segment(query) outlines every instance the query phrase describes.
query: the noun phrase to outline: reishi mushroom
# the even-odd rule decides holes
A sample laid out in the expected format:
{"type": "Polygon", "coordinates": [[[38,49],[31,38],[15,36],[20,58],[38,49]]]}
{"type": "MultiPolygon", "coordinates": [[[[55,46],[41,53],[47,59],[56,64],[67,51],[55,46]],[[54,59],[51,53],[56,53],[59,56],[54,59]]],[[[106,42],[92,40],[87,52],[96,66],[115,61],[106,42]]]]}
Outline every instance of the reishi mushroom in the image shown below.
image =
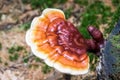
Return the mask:
{"type": "Polygon", "coordinates": [[[99,52],[100,45],[104,43],[103,42],[98,40],[101,39],[103,40],[102,34],[96,28],[90,27],[89,26],[88,30],[93,37],[93,39],[89,40],[85,40],[78,30],[74,27],[74,25],[65,19],[65,15],[64,14],[61,10],[57,9],[54,9],[48,8],[43,11],[41,16],[37,17],[34,18],[31,24],[31,26],[29,30],[27,31],[26,36],[26,40],[27,44],[31,47],[32,52],[38,57],[44,60],[46,64],[54,68],[63,73],[65,73],[75,75],[84,74],[88,72],[89,70],[89,58],[87,54],[87,50],[92,50],[93,52],[96,48],[97,46],[98,50],[95,51],[98,52],[99,52]],[[97,37],[95,36],[96,37],[94,37],[94,35],[99,34],[97,37]],[[96,30],[95,32],[92,30],[96,30]]]}

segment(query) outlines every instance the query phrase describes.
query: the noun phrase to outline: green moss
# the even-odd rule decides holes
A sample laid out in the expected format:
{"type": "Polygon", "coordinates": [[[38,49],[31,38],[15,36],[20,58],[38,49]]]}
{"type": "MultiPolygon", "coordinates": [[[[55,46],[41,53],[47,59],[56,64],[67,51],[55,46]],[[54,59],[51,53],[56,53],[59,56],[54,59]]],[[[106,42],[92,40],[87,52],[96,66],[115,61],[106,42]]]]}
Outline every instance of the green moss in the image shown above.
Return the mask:
{"type": "Polygon", "coordinates": [[[15,52],[15,48],[13,47],[12,47],[8,49],[8,51],[11,55],[12,54],[15,52]]]}
{"type": "Polygon", "coordinates": [[[120,18],[120,3],[117,7],[116,11],[114,12],[111,19],[112,21],[107,24],[109,24],[109,28],[108,28],[104,31],[107,31],[104,33],[110,33],[120,18]]]}
{"type": "Polygon", "coordinates": [[[88,0],[74,0],[74,2],[80,5],[88,5],[88,0]]]}
{"type": "Polygon", "coordinates": [[[66,19],[70,18],[72,12],[72,8],[68,8],[70,9],[67,9],[64,11],[66,19]]]}
{"type": "Polygon", "coordinates": [[[112,44],[114,48],[115,46],[115,48],[120,50],[120,43],[119,45],[120,41],[120,33],[119,35],[115,35],[111,38],[113,39],[110,39],[110,40],[112,44]]]}
{"type": "Polygon", "coordinates": [[[16,45],[14,46],[10,46],[12,47],[8,48],[8,52],[11,54],[17,53],[18,52],[24,49],[22,46],[18,46],[16,45]]]}
{"type": "Polygon", "coordinates": [[[41,62],[41,59],[37,57],[35,57],[35,61],[37,62],[41,62]]]}
{"type": "Polygon", "coordinates": [[[33,8],[35,9],[36,8],[40,8],[42,10],[46,8],[54,7],[55,4],[62,4],[66,2],[68,0],[28,0],[30,1],[26,0],[22,0],[24,4],[25,3],[30,3],[33,8]]]}
{"type": "Polygon", "coordinates": [[[18,60],[19,56],[20,51],[21,52],[24,52],[25,50],[23,46],[15,45],[11,46],[9,49],[8,47],[9,59],[10,61],[14,61],[18,60]]]}
{"type": "Polygon", "coordinates": [[[88,53],[88,54],[90,61],[90,68],[91,70],[95,70],[96,68],[97,63],[98,61],[98,57],[94,54],[92,53],[88,53]]]}
{"type": "Polygon", "coordinates": [[[87,29],[88,28],[81,27],[83,28],[79,29],[80,33],[87,39],[91,38],[91,37],[88,32],[87,29]]]}
{"type": "Polygon", "coordinates": [[[0,51],[2,48],[2,44],[0,42],[0,51]]]}
{"type": "Polygon", "coordinates": [[[24,49],[22,46],[16,46],[16,51],[20,51],[24,49]]]}
{"type": "Polygon", "coordinates": [[[39,68],[39,65],[38,64],[34,64],[33,66],[33,64],[29,64],[28,66],[31,70],[31,68],[34,69],[35,69],[39,68]]]}
{"type": "Polygon", "coordinates": [[[10,61],[14,61],[18,60],[19,55],[17,53],[13,55],[11,55],[10,54],[9,59],[10,61]]]}
{"type": "Polygon", "coordinates": [[[42,68],[42,72],[45,74],[51,71],[51,67],[47,66],[49,65],[44,64],[44,66],[42,68]]]}
{"type": "Polygon", "coordinates": [[[120,0],[112,0],[112,4],[115,6],[118,6],[120,4],[120,0]]]}
{"type": "Polygon", "coordinates": [[[24,63],[27,63],[29,60],[29,58],[24,58],[23,62],[24,60],[24,63]]]}
{"type": "Polygon", "coordinates": [[[87,31],[87,27],[91,25],[97,27],[98,29],[100,24],[104,24],[109,23],[112,15],[111,8],[107,6],[101,1],[94,1],[94,2],[86,7],[86,11],[82,14],[81,24],[79,28],[78,28],[81,33],[82,33],[85,38],[91,38],[87,31]]]}
{"type": "Polygon", "coordinates": [[[28,22],[23,24],[20,26],[21,31],[22,30],[26,30],[25,31],[29,29],[30,28],[30,24],[32,23],[28,22]]]}
{"type": "Polygon", "coordinates": [[[0,56],[0,63],[2,63],[2,58],[0,56]]]}

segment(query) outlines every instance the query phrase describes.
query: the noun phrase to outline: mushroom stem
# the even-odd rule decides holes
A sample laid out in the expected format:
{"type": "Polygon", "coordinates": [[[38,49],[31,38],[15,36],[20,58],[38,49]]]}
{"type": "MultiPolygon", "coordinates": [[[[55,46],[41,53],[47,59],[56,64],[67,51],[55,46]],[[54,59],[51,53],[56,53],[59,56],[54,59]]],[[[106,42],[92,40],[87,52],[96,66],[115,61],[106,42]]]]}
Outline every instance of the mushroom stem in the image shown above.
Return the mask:
{"type": "Polygon", "coordinates": [[[94,53],[95,55],[100,56],[100,52],[99,54],[100,50],[100,46],[99,45],[95,40],[91,39],[89,39],[85,40],[85,41],[87,45],[87,50],[94,53]]]}
{"type": "Polygon", "coordinates": [[[65,80],[71,80],[71,75],[69,74],[64,74],[63,76],[65,80]]]}
{"type": "Polygon", "coordinates": [[[85,41],[87,45],[87,50],[91,52],[94,52],[96,54],[94,55],[100,56],[101,55],[100,52],[100,48],[103,47],[104,43],[104,39],[103,35],[100,31],[100,30],[94,27],[90,26],[89,25],[88,30],[89,33],[92,37],[92,39],[89,39],[85,40],[85,41]]]}
{"type": "Polygon", "coordinates": [[[89,26],[88,29],[89,34],[92,36],[93,40],[94,40],[98,43],[100,44],[98,45],[103,45],[104,44],[104,40],[103,35],[100,31],[100,30],[95,27],[89,26]]]}

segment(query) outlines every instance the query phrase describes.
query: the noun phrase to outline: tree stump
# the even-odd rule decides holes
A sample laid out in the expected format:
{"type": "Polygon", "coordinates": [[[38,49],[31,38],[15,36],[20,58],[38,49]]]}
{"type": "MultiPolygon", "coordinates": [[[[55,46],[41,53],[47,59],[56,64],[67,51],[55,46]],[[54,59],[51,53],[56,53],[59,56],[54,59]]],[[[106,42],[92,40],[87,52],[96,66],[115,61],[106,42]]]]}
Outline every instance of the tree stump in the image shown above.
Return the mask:
{"type": "Polygon", "coordinates": [[[98,77],[97,75],[98,80],[120,80],[120,19],[119,21],[115,27],[112,31],[108,38],[108,39],[105,43],[104,47],[101,49],[101,53],[102,53],[100,57],[100,61],[98,66],[97,67],[97,71],[98,77]]]}

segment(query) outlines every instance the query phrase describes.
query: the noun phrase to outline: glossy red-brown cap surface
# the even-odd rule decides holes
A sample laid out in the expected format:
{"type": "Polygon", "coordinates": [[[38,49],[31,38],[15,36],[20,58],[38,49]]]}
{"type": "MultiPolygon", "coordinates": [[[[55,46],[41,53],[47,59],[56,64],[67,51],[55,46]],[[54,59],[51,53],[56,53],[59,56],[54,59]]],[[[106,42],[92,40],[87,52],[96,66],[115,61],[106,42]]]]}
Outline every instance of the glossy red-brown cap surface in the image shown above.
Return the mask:
{"type": "Polygon", "coordinates": [[[49,9],[45,9],[40,17],[36,17],[32,22],[31,27],[28,31],[26,35],[26,41],[31,48],[34,54],[40,58],[44,59],[45,63],[61,72],[75,75],[84,74],[88,72],[89,66],[89,57],[87,56],[86,49],[85,41],[82,36],[79,32],[74,26],[74,25],[67,21],[65,18],[64,14],[61,10],[57,9],[53,9],[47,8],[49,9]]]}

